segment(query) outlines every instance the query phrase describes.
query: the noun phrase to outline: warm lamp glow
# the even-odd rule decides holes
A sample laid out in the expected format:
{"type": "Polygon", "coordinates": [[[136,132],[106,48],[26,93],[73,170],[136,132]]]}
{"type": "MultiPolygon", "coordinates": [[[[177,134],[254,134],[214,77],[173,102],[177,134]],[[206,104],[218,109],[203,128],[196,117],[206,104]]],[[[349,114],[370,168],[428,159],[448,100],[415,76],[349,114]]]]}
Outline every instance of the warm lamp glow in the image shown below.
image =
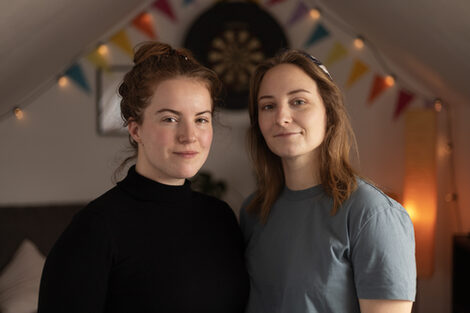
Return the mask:
{"type": "Polygon", "coordinates": [[[395,83],[395,78],[391,75],[387,75],[385,78],[385,83],[388,87],[392,87],[395,83]]]}
{"type": "Polygon", "coordinates": [[[108,52],[108,48],[105,44],[101,44],[98,48],[98,53],[103,56],[107,54],[108,52]]]}
{"type": "Polygon", "coordinates": [[[23,119],[24,117],[23,111],[19,108],[17,106],[14,110],[15,117],[19,120],[23,119]]]}
{"type": "Polygon", "coordinates": [[[354,46],[358,49],[360,50],[361,49],[364,47],[364,41],[363,37],[359,36],[354,39],[354,46]]]}
{"type": "Polygon", "coordinates": [[[441,112],[442,108],[442,101],[440,99],[436,99],[434,102],[434,107],[437,112],[441,112]]]}
{"type": "Polygon", "coordinates": [[[321,17],[321,13],[319,9],[318,8],[315,8],[311,9],[309,13],[312,19],[316,20],[320,18],[321,17]]]}
{"type": "Polygon", "coordinates": [[[405,176],[403,198],[404,206],[408,212],[413,222],[415,232],[416,248],[416,254],[418,277],[423,278],[428,278],[432,276],[434,269],[434,236],[436,219],[437,207],[436,149],[437,145],[437,133],[436,112],[432,110],[419,109],[421,110],[410,110],[406,113],[405,124],[405,176]]]}
{"type": "Polygon", "coordinates": [[[58,80],[58,83],[60,87],[65,87],[67,85],[68,81],[68,80],[65,76],[61,76],[58,80]]]}
{"type": "Polygon", "coordinates": [[[142,21],[142,22],[147,23],[151,23],[152,19],[152,17],[149,13],[145,12],[146,13],[142,13],[140,17],[142,21]]]}

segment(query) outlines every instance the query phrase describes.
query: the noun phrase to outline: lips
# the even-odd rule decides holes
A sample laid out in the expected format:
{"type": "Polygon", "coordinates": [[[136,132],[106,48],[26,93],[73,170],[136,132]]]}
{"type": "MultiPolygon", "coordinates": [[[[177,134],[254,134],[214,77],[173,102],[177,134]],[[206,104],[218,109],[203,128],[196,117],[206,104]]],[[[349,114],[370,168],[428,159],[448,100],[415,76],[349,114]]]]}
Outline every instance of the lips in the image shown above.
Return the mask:
{"type": "Polygon", "coordinates": [[[194,157],[199,153],[196,151],[177,151],[179,152],[174,152],[175,155],[185,158],[190,158],[194,157]]]}
{"type": "Polygon", "coordinates": [[[275,134],[274,137],[289,137],[291,136],[301,134],[298,132],[283,132],[281,133],[275,134]]]}

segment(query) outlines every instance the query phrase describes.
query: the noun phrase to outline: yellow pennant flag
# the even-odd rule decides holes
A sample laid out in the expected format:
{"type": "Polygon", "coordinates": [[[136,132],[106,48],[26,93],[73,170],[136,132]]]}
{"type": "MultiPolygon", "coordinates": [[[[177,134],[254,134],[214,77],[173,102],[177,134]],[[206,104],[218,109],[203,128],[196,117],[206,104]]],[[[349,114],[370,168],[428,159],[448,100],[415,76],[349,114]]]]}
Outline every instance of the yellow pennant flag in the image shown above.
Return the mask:
{"type": "Polygon", "coordinates": [[[106,56],[107,56],[105,52],[101,51],[100,53],[99,49],[101,48],[97,48],[92,52],[85,57],[97,67],[101,68],[105,70],[109,70],[109,65],[106,56]]]}
{"type": "Polygon", "coordinates": [[[132,57],[134,53],[133,52],[132,45],[125,31],[121,30],[113,36],[110,40],[111,42],[115,44],[132,57]]]}
{"type": "Polygon", "coordinates": [[[331,49],[328,54],[328,56],[325,63],[326,66],[330,66],[342,59],[346,57],[348,53],[347,49],[340,43],[336,42],[331,49]]]}
{"type": "Polygon", "coordinates": [[[360,60],[356,59],[353,66],[346,84],[346,87],[350,87],[355,83],[356,83],[358,79],[369,71],[369,67],[360,60]]]}

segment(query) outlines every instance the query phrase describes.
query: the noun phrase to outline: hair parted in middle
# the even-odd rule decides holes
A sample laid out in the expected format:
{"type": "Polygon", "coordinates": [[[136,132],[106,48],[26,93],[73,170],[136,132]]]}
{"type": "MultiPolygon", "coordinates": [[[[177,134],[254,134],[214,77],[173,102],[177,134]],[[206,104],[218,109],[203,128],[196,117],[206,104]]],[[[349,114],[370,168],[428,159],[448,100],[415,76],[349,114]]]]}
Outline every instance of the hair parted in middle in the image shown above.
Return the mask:
{"type": "Polygon", "coordinates": [[[350,162],[350,156],[351,148],[356,148],[356,141],[343,100],[341,92],[324,67],[318,61],[314,62],[309,54],[299,50],[288,49],[282,51],[275,56],[258,65],[251,78],[249,102],[250,126],[248,133],[248,139],[249,149],[254,166],[257,182],[257,189],[251,201],[246,208],[248,212],[257,214],[262,222],[266,222],[271,208],[284,188],[285,180],[280,157],[271,152],[260,130],[258,119],[258,95],[261,83],[265,74],[274,67],[281,64],[291,64],[297,66],[316,82],[319,92],[324,104],[327,119],[324,139],[320,146],[318,167],[322,186],[327,195],[333,199],[333,205],[331,213],[335,214],[341,205],[357,187],[357,174],[350,162]]]}
{"type": "MultiPolygon", "coordinates": [[[[187,49],[173,49],[170,45],[154,41],[148,41],[137,45],[135,49],[134,60],[134,65],[130,71],[125,74],[123,81],[119,87],[119,93],[122,98],[120,103],[121,111],[121,116],[124,122],[124,126],[127,126],[130,121],[134,121],[141,125],[142,122],[144,109],[148,106],[156,88],[159,83],[165,80],[181,77],[185,77],[198,80],[205,85],[210,93],[212,101],[212,110],[213,112],[222,87],[220,80],[215,72],[199,63],[187,49]]],[[[116,171],[119,172],[130,161],[136,158],[138,146],[129,133],[129,141],[133,150],[133,154],[125,159],[116,171]]]]}

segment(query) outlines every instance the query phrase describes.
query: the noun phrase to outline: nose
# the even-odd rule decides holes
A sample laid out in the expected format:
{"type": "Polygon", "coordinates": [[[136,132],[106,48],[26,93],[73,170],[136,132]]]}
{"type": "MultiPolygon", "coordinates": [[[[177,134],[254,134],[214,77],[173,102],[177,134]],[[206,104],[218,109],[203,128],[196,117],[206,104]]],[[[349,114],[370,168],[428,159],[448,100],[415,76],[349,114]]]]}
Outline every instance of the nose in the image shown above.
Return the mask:
{"type": "Polygon", "coordinates": [[[281,126],[284,126],[292,122],[292,116],[288,106],[280,105],[277,108],[276,114],[275,115],[276,123],[281,126]]]}
{"type": "Polygon", "coordinates": [[[191,122],[187,121],[180,123],[178,130],[177,138],[180,143],[184,143],[184,144],[188,143],[192,143],[196,141],[195,126],[191,122]]]}

